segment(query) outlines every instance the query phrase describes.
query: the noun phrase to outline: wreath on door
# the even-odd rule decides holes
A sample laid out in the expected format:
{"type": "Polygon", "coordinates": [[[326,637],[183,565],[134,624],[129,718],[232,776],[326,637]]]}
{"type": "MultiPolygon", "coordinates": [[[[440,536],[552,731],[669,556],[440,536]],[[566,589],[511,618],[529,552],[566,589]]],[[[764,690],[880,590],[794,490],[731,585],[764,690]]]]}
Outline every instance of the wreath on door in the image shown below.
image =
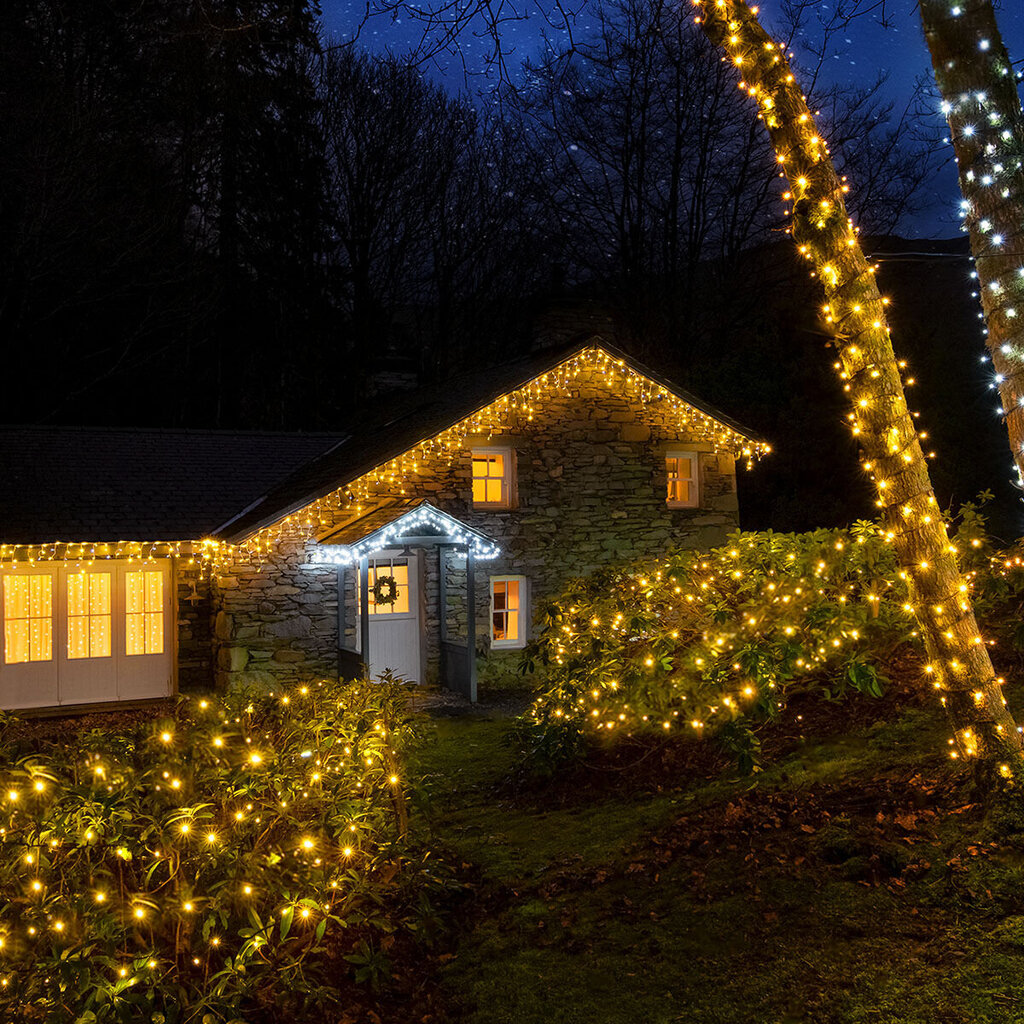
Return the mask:
{"type": "Polygon", "coordinates": [[[398,584],[394,575],[377,575],[372,590],[375,606],[391,606],[396,603],[398,596],[398,584]]]}

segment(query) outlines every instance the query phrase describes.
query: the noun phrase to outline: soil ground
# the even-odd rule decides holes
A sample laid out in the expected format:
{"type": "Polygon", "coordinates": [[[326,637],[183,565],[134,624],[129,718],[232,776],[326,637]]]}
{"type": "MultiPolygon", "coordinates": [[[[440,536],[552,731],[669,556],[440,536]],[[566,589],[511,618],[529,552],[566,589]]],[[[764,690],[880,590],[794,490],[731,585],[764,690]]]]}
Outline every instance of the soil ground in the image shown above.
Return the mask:
{"type": "Polygon", "coordinates": [[[754,777],[740,777],[708,741],[638,746],[597,754],[556,783],[529,782],[510,743],[511,719],[503,703],[460,710],[451,700],[425,710],[435,724],[416,765],[430,787],[433,839],[472,880],[472,897],[459,909],[459,939],[435,959],[442,1019],[460,1024],[796,1024],[968,1024],[1024,1022],[1024,843],[1004,835],[970,793],[968,777],[948,758],[948,729],[938,706],[897,685],[882,701],[859,697],[833,705],[811,697],[792,705],[785,721],[764,736],[769,767],[754,777]]]}

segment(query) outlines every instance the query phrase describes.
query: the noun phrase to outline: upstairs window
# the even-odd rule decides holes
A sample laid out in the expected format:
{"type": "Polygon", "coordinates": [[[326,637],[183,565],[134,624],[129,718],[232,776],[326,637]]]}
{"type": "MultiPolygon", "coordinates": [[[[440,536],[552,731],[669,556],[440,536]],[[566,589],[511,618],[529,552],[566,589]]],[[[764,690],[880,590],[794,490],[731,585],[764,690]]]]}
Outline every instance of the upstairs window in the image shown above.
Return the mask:
{"type": "Polygon", "coordinates": [[[525,646],[526,636],[526,611],[527,582],[524,576],[500,576],[491,578],[491,647],[496,648],[517,648],[525,646]]]}
{"type": "Polygon", "coordinates": [[[699,488],[698,471],[699,461],[697,453],[676,451],[668,453],[666,457],[667,492],[667,505],[671,508],[694,508],[699,506],[699,488]]]}
{"type": "Polygon", "coordinates": [[[512,448],[473,448],[472,453],[472,498],[474,507],[511,508],[514,501],[514,456],[512,448]]]}

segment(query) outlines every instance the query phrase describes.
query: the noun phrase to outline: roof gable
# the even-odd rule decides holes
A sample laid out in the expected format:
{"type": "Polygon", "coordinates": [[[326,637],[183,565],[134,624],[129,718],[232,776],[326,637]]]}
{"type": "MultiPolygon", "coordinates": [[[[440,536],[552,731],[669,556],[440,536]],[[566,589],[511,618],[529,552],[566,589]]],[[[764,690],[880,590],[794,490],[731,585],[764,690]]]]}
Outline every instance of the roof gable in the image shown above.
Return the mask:
{"type": "Polygon", "coordinates": [[[672,402],[693,432],[709,437],[718,446],[753,459],[771,450],[767,443],[752,431],[597,337],[584,342],[549,350],[500,366],[465,375],[386,407],[382,416],[365,418],[338,446],[302,467],[216,531],[218,537],[232,543],[242,543],[296,512],[331,496],[350,497],[349,489],[378,473],[401,471],[400,460],[420,447],[462,448],[466,436],[479,433],[501,433],[502,417],[542,400],[546,389],[568,383],[583,363],[596,366],[609,376],[609,382],[633,388],[644,402],[660,398],[672,402]]]}
{"type": "Polygon", "coordinates": [[[420,545],[438,543],[465,545],[477,559],[490,560],[500,555],[500,547],[487,535],[422,499],[411,502],[403,501],[390,503],[365,515],[321,541],[314,560],[324,564],[355,564],[362,558],[383,550],[412,543],[420,545]]]}

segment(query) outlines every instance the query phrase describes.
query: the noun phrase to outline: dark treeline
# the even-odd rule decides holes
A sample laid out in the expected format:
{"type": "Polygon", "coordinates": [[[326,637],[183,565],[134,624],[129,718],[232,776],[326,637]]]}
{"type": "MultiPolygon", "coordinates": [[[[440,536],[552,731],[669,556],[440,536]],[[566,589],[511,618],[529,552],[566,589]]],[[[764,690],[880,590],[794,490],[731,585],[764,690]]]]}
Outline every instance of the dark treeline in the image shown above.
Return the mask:
{"type": "MultiPolygon", "coordinates": [[[[519,84],[479,102],[451,95],[400,58],[374,56],[321,39],[310,0],[9,0],[0,7],[0,326],[5,362],[5,421],[337,430],[389,381],[441,381],[463,366],[503,360],[528,347],[540,312],[580,304],[609,312],[622,344],[772,438],[779,449],[748,496],[751,525],[808,526],[870,513],[811,288],[790,254],[774,158],[753,107],[680,6],[657,0],[609,0],[596,15],[594,31],[570,51],[549,50],[526,66],[519,84]]],[[[817,96],[843,170],[855,185],[850,202],[863,229],[879,236],[893,231],[924,195],[935,152],[911,137],[876,85],[817,96]]],[[[946,489],[960,500],[983,472],[969,459],[973,474],[946,489]]]]}

